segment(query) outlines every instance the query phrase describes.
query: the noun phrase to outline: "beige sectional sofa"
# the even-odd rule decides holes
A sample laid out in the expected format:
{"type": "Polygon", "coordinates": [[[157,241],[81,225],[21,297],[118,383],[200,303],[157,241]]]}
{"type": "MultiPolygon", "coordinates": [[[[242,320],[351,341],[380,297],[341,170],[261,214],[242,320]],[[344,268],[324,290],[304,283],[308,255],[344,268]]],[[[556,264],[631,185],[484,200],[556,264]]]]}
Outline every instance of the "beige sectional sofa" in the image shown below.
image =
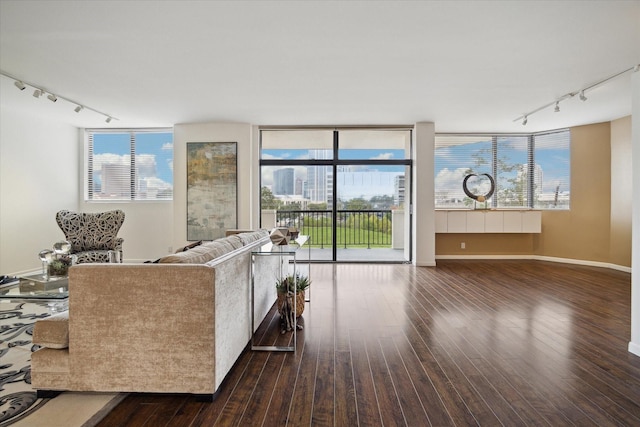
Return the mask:
{"type": "MultiPolygon", "coordinates": [[[[69,274],[69,313],[38,321],[34,329],[34,343],[45,346],[32,355],[32,386],[40,392],[68,390],[79,391],[189,393],[213,397],[227,374],[251,339],[251,251],[269,242],[268,231],[257,231],[230,236],[161,258],[158,263],[132,264],[85,264],[72,267],[69,274]]],[[[277,299],[274,282],[279,266],[277,257],[269,257],[274,262],[260,262],[255,275],[254,313],[257,327],[277,299]]]]}

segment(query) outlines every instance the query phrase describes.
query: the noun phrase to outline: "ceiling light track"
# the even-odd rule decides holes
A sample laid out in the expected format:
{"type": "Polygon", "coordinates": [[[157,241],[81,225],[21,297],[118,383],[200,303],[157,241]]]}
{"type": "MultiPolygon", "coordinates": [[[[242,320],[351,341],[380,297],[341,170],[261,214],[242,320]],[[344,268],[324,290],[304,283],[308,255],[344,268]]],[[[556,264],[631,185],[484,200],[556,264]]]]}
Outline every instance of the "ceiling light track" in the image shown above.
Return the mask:
{"type": "Polygon", "coordinates": [[[57,95],[50,91],[46,90],[39,85],[31,83],[0,70],[0,75],[7,77],[7,78],[15,80],[14,84],[19,90],[23,91],[28,85],[34,89],[33,96],[39,98],[47,94],[47,98],[52,102],[56,103],[59,99],[75,105],[74,112],[79,113],[85,109],[96,113],[105,117],[105,122],[109,123],[113,120],[118,120],[117,118],[110,114],[105,113],[81,103],[60,95],[57,95]]]}
{"type": "Polygon", "coordinates": [[[570,92],[542,106],[521,115],[513,120],[515,122],[522,121],[523,126],[527,124],[529,116],[552,106],[554,106],[554,112],[560,112],[560,108],[559,104],[560,102],[578,95],[580,100],[586,101],[587,99],[585,92],[593,89],[628,72],[636,72],[640,70],[640,63],[592,84],[573,92],[570,92]]]}

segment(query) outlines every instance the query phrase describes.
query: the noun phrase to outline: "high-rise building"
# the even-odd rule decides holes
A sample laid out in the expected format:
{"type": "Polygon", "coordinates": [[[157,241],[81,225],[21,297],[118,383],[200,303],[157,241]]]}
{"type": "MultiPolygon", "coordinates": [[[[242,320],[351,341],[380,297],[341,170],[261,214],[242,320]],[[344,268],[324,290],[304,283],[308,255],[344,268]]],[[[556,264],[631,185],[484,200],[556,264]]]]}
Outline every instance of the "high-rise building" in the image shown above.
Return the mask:
{"type": "Polygon", "coordinates": [[[283,168],[274,171],[273,178],[273,194],[278,195],[294,195],[294,168],[283,168]]]}
{"type": "MultiPolygon", "coordinates": [[[[333,201],[333,175],[331,166],[307,166],[307,182],[304,196],[314,203],[327,203],[328,208],[331,208],[333,201]]],[[[330,150],[309,150],[309,158],[319,160],[332,158],[332,154],[330,150]]]]}

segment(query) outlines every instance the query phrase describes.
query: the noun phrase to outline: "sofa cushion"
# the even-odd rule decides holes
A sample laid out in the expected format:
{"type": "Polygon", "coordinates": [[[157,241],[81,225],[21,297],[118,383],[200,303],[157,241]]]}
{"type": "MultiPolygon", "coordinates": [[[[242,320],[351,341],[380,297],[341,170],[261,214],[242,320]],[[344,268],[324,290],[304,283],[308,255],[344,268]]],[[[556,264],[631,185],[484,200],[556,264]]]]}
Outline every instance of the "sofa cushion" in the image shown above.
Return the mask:
{"type": "Polygon", "coordinates": [[[69,347],[69,312],[65,311],[49,317],[47,318],[41,319],[36,322],[33,331],[33,343],[45,347],[53,349],[63,349],[69,347]]]}

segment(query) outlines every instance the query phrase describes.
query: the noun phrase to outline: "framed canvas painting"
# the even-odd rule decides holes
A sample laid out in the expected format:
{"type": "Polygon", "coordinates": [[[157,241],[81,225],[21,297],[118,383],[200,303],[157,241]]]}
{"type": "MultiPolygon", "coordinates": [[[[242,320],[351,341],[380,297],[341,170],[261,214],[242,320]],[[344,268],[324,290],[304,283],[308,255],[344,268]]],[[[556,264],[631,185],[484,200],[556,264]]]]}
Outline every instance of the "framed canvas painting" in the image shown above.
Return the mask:
{"type": "Polygon", "coordinates": [[[191,241],[208,240],[214,240],[224,236],[227,229],[237,228],[237,142],[188,142],[187,147],[187,240],[191,241]]]}

